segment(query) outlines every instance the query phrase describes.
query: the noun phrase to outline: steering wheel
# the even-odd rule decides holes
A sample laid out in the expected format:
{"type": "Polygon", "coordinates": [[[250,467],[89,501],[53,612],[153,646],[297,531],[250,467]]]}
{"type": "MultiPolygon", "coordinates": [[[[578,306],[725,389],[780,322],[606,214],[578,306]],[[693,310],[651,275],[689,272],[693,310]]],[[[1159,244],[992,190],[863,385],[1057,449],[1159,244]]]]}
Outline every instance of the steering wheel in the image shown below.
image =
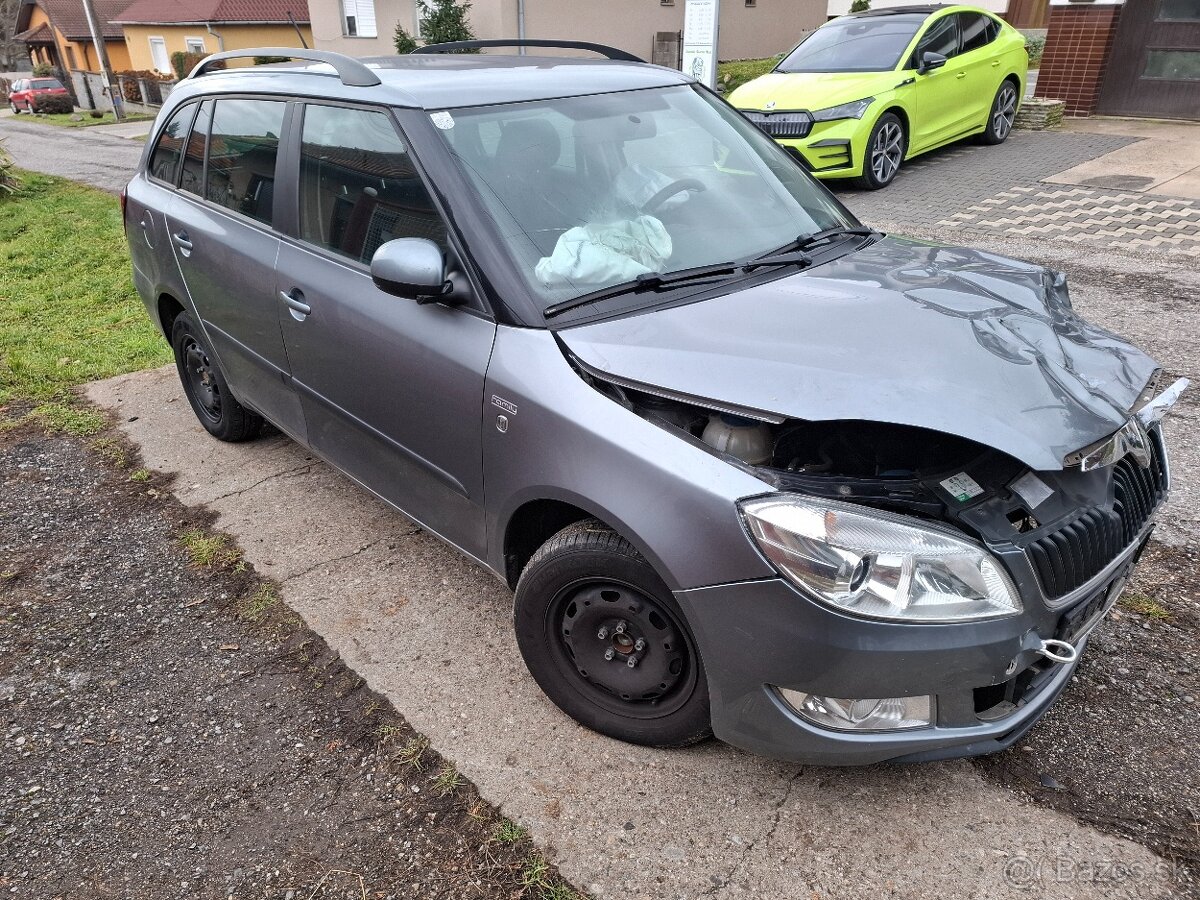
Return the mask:
{"type": "Polygon", "coordinates": [[[656,211],[664,202],[682,191],[701,192],[706,190],[705,184],[697,179],[693,178],[686,178],[673,181],[658,191],[641,206],[641,213],[650,214],[656,211]]]}

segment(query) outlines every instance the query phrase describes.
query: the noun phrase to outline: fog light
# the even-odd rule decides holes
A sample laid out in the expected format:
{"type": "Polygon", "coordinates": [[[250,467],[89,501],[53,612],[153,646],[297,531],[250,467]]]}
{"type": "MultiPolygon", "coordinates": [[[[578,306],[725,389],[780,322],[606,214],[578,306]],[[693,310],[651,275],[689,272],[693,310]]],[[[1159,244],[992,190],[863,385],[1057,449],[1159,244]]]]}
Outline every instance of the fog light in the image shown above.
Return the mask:
{"type": "Polygon", "coordinates": [[[886,731],[930,727],[934,721],[934,704],[931,696],[872,699],[844,699],[821,696],[783,688],[776,689],[791,709],[804,719],[822,727],[846,731],[886,731]]]}

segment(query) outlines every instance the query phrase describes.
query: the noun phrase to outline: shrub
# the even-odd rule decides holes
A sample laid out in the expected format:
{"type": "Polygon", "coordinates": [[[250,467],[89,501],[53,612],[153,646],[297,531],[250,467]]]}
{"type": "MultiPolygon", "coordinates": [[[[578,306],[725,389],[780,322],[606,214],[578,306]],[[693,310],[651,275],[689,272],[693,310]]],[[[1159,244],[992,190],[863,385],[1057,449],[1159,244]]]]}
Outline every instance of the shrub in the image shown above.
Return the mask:
{"type": "Polygon", "coordinates": [[[252,58],[255,65],[265,65],[288,62],[293,58],[285,56],[256,56],[252,58]]]}
{"type": "Polygon", "coordinates": [[[11,87],[11,83],[0,75],[0,101],[7,101],[11,87]]]}
{"type": "Polygon", "coordinates": [[[96,119],[100,119],[104,117],[104,112],[97,109],[93,109],[89,111],[90,117],[96,119]]]}
{"type": "Polygon", "coordinates": [[[1035,68],[1039,66],[1044,49],[1046,39],[1044,35],[1026,35],[1026,47],[1029,58],[1029,64],[1031,68],[1035,68]]]}
{"type": "Polygon", "coordinates": [[[55,76],[56,72],[53,66],[43,63],[39,63],[33,67],[33,73],[34,77],[50,77],[55,76]]]}
{"type": "Polygon", "coordinates": [[[74,110],[74,105],[70,96],[65,94],[43,94],[34,96],[33,107],[35,113],[44,114],[71,114],[74,110]]]}
{"type": "Polygon", "coordinates": [[[16,193],[21,188],[21,183],[14,170],[14,164],[4,145],[4,138],[0,138],[0,199],[16,193]]]}
{"type": "Polygon", "coordinates": [[[870,8],[870,0],[853,0],[849,10],[852,13],[856,13],[868,11],[870,8]]]}
{"type": "MultiPolygon", "coordinates": [[[[176,51],[171,54],[171,64],[176,76],[177,80],[182,80],[204,59],[210,54],[204,53],[199,53],[176,51]]],[[[223,64],[213,66],[223,68],[223,64]]],[[[144,77],[143,73],[138,73],[144,77]]]]}
{"type": "Polygon", "coordinates": [[[398,21],[394,29],[393,42],[397,53],[401,55],[409,54],[415,51],[418,45],[416,41],[403,27],[398,21]]]}

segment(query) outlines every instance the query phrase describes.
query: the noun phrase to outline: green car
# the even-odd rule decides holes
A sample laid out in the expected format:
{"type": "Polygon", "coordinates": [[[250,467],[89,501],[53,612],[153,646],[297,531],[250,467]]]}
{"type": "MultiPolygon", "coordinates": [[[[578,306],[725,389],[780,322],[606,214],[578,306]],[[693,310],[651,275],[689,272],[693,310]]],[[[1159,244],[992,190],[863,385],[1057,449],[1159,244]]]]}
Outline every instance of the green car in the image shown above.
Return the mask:
{"type": "Polygon", "coordinates": [[[1026,83],[1028,60],[1023,34],[988,11],[970,6],[907,6],[854,14],[834,19],[805,37],[771,72],[736,89],[728,100],[794,155],[816,178],[858,178],[863,187],[878,189],[890,184],[905,159],[976,134],[984,144],[1001,144],[1010,134],[1026,83]]]}

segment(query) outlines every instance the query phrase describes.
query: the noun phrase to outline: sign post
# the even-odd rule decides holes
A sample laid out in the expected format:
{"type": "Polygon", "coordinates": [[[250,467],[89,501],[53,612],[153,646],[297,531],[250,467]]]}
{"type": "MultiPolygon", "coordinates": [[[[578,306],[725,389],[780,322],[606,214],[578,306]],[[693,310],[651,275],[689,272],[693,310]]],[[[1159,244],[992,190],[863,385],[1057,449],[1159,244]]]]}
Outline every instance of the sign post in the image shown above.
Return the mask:
{"type": "Polygon", "coordinates": [[[685,74],[715,90],[716,84],[720,0],[686,0],[682,60],[682,69],[685,74]]]}

